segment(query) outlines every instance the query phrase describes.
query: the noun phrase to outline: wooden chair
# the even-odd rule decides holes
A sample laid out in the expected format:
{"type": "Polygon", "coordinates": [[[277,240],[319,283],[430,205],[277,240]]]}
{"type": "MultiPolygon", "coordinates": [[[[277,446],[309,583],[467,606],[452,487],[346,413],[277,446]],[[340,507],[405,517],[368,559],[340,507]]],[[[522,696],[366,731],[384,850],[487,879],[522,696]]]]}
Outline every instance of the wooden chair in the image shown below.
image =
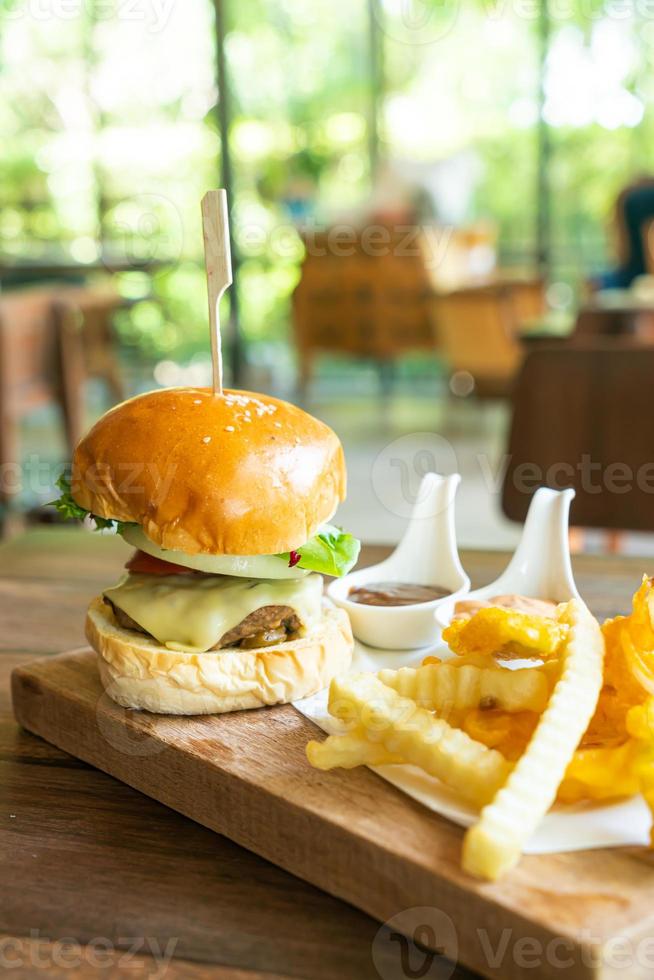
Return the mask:
{"type": "Polygon", "coordinates": [[[4,511],[18,490],[18,472],[21,460],[19,450],[19,425],[22,419],[35,409],[46,404],[56,404],[61,412],[66,441],[70,452],[82,434],[83,418],[82,398],[83,358],[79,336],[62,328],[53,315],[53,306],[58,292],[51,289],[30,289],[0,296],[0,510],[4,511]]]}
{"type": "Polygon", "coordinates": [[[546,287],[545,279],[539,277],[531,279],[520,279],[502,284],[502,288],[507,292],[516,328],[519,332],[522,324],[539,319],[544,316],[547,310],[546,287]]]}
{"type": "Polygon", "coordinates": [[[56,324],[64,338],[77,332],[82,347],[84,370],[87,377],[99,377],[106,383],[113,402],[119,402],[125,399],[125,390],[116,354],[116,346],[112,323],[114,313],[124,304],[122,297],[109,286],[87,286],[62,290],[55,300],[53,310],[56,324]]]}
{"type": "Polygon", "coordinates": [[[347,249],[335,249],[328,233],[314,238],[308,243],[300,281],[293,295],[293,324],[299,359],[301,388],[305,388],[311,378],[316,359],[320,354],[329,353],[374,360],[382,370],[407,351],[434,350],[434,336],[430,313],[430,285],[422,253],[419,248],[405,248],[402,236],[389,233],[384,247],[369,248],[362,236],[354,237],[347,249]]]}
{"type": "Polygon", "coordinates": [[[502,493],[502,508],[509,519],[523,521],[533,492],[540,484],[559,489],[570,486],[577,490],[572,512],[573,523],[581,527],[654,531],[654,444],[651,437],[651,387],[654,374],[654,347],[631,340],[606,340],[578,347],[562,344],[536,350],[528,355],[514,387],[512,420],[507,450],[508,462],[502,493]]]}
{"type": "Polygon", "coordinates": [[[515,309],[509,291],[502,287],[490,287],[464,289],[434,297],[433,308],[439,345],[452,374],[463,372],[473,377],[475,393],[480,397],[504,397],[509,393],[523,356],[522,347],[517,337],[515,309]]]}

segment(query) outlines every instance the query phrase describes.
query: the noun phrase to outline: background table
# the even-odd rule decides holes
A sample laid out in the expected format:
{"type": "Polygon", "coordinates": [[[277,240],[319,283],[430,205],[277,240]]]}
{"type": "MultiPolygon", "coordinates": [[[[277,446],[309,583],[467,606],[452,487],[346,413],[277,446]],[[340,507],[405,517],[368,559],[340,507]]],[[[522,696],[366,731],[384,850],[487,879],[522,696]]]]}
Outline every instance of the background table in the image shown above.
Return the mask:
{"type": "MultiPolygon", "coordinates": [[[[370,953],[380,924],[363,914],[18,728],[11,711],[8,680],[14,665],[83,644],[84,611],[89,599],[116,578],[130,550],[120,539],[72,529],[54,528],[34,531],[0,548],[0,964],[24,964],[13,976],[85,976],[102,963],[104,976],[153,975],[154,964],[147,952],[163,950],[172,938],[175,957],[164,976],[236,978],[299,977],[321,980],[379,977],[370,953]],[[62,948],[62,939],[82,944],[81,948],[62,948]],[[138,951],[124,953],[141,939],[138,951]]],[[[583,556],[573,561],[578,587],[599,619],[625,611],[647,565],[643,559],[583,556]]],[[[461,556],[475,586],[491,581],[507,562],[506,554],[468,551],[461,556]]],[[[386,937],[387,978],[401,977],[399,945],[395,973],[392,962],[393,948],[386,937]]],[[[379,560],[389,549],[367,546],[361,559],[368,564],[379,560]]],[[[466,971],[456,970],[455,978],[470,977],[466,971]]]]}
{"type": "Polygon", "coordinates": [[[618,297],[597,294],[582,305],[578,312],[574,335],[575,341],[596,339],[600,337],[615,336],[619,337],[632,336],[644,341],[651,342],[654,336],[654,303],[651,299],[646,301],[631,295],[626,291],[620,291],[618,297]]]}

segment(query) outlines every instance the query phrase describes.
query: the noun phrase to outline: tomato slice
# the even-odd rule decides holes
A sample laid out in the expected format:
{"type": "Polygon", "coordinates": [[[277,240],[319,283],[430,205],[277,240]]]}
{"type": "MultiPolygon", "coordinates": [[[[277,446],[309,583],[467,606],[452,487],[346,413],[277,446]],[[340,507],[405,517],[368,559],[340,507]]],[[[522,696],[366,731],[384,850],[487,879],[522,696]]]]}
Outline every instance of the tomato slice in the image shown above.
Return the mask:
{"type": "Polygon", "coordinates": [[[157,575],[191,574],[193,570],[185,566],[162,560],[152,556],[140,550],[136,550],[125,566],[131,572],[150,574],[157,575]]]}

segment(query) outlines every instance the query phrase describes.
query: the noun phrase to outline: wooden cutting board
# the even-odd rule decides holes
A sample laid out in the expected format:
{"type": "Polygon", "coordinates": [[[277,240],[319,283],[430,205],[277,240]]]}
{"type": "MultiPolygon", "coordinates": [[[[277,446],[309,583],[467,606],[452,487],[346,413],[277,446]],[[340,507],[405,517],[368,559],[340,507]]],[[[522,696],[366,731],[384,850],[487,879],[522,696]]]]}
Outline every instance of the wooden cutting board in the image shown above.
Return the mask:
{"type": "MultiPolygon", "coordinates": [[[[510,980],[517,978],[642,978],[654,976],[654,857],[644,849],[607,850],[523,858],[518,868],[498,884],[479,883],[459,870],[462,829],[419,805],[366,769],[323,773],[309,768],[303,749],[318,730],[289,705],[214,717],[179,718],[124,710],[102,692],[92,650],[81,649],[20,666],[12,674],[13,710],[24,728],[336,896],[389,923],[384,942],[401,942],[401,932],[486,976],[510,980]]],[[[427,972],[423,964],[407,963],[406,976],[447,978],[448,972],[427,972]]]]}

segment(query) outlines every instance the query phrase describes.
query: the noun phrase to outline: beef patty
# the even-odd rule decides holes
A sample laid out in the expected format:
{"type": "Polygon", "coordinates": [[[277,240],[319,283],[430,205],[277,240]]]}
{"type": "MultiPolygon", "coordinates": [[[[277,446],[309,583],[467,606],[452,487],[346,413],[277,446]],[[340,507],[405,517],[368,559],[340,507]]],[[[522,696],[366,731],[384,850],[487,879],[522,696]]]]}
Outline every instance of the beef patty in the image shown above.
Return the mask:
{"type": "MultiPolygon", "coordinates": [[[[256,610],[243,619],[237,626],[225,633],[211,649],[216,650],[227,647],[254,648],[273,645],[296,637],[301,629],[301,623],[296,613],[291,607],[280,605],[267,605],[256,610]]],[[[133,630],[147,636],[152,636],[126,613],[110,600],[107,596],[103,596],[104,602],[110,606],[119,625],[123,628],[133,630]]]]}

